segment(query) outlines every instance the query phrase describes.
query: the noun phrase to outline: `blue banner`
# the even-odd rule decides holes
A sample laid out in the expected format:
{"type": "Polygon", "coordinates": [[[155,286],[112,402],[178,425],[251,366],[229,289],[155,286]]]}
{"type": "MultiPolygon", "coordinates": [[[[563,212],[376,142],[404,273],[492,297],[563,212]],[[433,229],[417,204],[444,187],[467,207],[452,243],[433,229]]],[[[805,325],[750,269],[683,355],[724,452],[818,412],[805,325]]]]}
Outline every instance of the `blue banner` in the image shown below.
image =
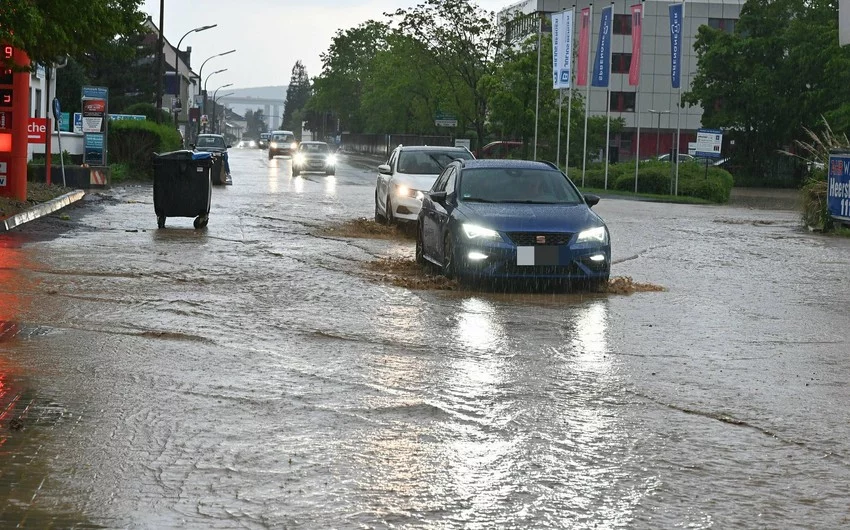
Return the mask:
{"type": "Polygon", "coordinates": [[[602,13],[600,25],[600,32],[595,60],[593,65],[592,86],[599,87],[608,87],[610,74],[611,42],[611,29],[613,13],[613,6],[609,6],[602,9],[602,13]]]}
{"type": "Polygon", "coordinates": [[[682,46],[683,14],[683,3],[669,5],[671,45],[671,72],[672,88],[680,88],[681,68],[682,46]]]}
{"type": "Polygon", "coordinates": [[[850,154],[831,154],[829,160],[829,168],[827,188],[827,208],[830,215],[834,218],[844,221],[850,221],[850,154]]]}

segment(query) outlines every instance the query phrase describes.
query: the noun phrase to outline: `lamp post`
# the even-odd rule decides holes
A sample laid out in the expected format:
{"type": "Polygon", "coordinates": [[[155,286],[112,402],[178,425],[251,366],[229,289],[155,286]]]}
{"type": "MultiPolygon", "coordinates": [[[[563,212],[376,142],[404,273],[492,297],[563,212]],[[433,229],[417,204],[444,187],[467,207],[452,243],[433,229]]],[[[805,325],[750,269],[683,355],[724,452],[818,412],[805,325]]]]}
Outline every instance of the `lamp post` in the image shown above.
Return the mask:
{"type": "MultiPolygon", "coordinates": [[[[179,40],[176,48],[175,49],[175,53],[174,74],[176,82],[176,91],[175,98],[180,98],[180,92],[181,94],[180,85],[181,87],[179,72],[180,48],[185,37],[192,33],[196,33],[217,27],[217,24],[212,24],[195,28],[185,33],[179,40]]],[[[177,126],[179,122],[179,117],[177,112],[175,112],[175,126],[177,126]]]]}
{"type": "MultiPolygon", "coordinates": [[[[237,50],[235,49],[231,50],[214,55],[206,59],[201,65],[199,72],[198,78],[203,81],[203,69],[206,63],[214,58],[219,57],[233,53],[237,50]]],[[[206,111],[207,93],[205,89],[201,92],[203,92],[203,108],[204,112],[206,111]]]]}
{"type": "MultiPolygon", "coordinates": [[[[219,87],[214,90],[213,97],[213,116],[211,121],[213,128],[213,133],[217,132],[216,129],[216,122],[215,120],[217,108],[217,100],[216,95],[218,91],[222,88],[230,87],[234,83],[229,83],[219,87]]],[[[222,97],[233,94],[232,92],[221,96],[222,97]]]]}
{"type": "Polygon", "coordinates": [[[202,92],[204,95],[204,101],[203,114],[209,114],[206,107],[207,103],[207,83],[209,78],[216,74],[226,71],[226,67],[225,69],[221,69],[213,72],[207,76],[204,80],[202,87],[202,92]]]}
{"type": "Polygon", "coordinates": [[[658,121],[656,137],[656,158],[660,157],[659,156],[660,144],[660,123],[662,114],[668,114],[672,111],[668,110],[658,110],[650,109],[647,111],[651,114],[658,114],[658,121]]]}

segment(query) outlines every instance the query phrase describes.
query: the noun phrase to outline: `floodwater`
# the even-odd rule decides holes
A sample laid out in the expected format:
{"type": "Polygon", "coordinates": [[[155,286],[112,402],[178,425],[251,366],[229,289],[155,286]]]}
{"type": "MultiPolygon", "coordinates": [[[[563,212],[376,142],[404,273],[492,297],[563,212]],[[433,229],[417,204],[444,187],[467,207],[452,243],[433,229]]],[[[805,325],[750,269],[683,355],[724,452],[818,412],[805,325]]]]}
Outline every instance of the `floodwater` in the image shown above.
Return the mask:
{"type": "Polygon", "coordinates": [[[595,208],[611,226],[615,275],[663,286],[665,291],[630,294],[536,294],[409,289],[370,278],[368,263],[385,258],[409,259],[414,243],[404,238],[353,238],[328,234],[325,227],[373,214],[374,171],[355,159],[342,163],[335,178],[315,175],[293,178],[286,157],[268,161],[263,150],[232,150],[233,186],[215,188],[208,229],[195,231],[189,218],[168,219],[167,229],[157,231],[150,186],[130,186],[93,194],[59,216],[38,220],[0,238],[0,527],[67,528],[833,528],[850,525],[850,345],[848,341],[850,242],[801,231],[796,212],[761,207],[673,205],[605,199],[595,208]]]}

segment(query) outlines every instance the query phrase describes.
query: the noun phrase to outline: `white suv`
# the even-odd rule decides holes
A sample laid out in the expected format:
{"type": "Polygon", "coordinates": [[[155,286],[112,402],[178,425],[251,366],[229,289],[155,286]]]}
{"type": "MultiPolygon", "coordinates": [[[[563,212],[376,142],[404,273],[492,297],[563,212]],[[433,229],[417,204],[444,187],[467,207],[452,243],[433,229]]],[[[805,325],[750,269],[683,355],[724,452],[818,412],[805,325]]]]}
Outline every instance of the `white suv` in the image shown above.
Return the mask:
{"type": "Polygon", "coordinates": [[[429,190],[445,166],[457,159],[474,159],[473,153],[463,147],[415,146],[398,146],[391,154],[386,164],[379,165],[375,193],[375,221],[393,224],[399,221],[416,222],[425,192],[429,190]]]}

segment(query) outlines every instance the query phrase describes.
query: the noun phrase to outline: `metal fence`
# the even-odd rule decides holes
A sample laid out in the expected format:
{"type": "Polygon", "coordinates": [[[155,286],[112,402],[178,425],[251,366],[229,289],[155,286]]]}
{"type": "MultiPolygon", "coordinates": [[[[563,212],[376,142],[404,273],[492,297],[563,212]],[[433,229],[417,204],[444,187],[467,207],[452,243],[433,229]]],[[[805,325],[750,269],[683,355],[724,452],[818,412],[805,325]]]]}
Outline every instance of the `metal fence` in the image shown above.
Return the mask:
{"type": "Polygon", "coordinates": [[[453,146],[453,136],[446,136],[407,134],[342,134],[341,143],[341,149],[345,151],[386,156],[398,145],[420,145],[453,146]]]}

